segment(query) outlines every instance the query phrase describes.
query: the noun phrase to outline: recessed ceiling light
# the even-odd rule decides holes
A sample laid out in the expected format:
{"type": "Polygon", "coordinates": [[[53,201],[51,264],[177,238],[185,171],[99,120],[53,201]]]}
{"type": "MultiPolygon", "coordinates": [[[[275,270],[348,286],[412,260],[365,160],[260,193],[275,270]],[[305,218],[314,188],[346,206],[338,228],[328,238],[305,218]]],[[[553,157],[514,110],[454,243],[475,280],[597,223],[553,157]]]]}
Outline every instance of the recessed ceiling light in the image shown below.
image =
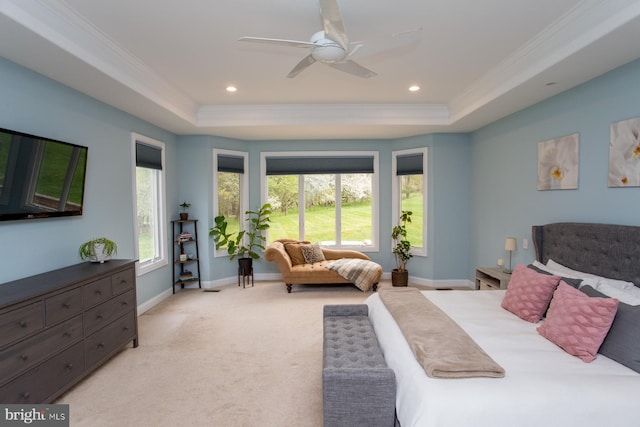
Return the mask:
{"type": "Polygon", "coordinates": [[[413,85],[409,87],[409,91],[414,92],[416,92],[420,90],[420,86],[416,85],[413,85]]]}
{"type": "Polygon", "coordinates": [[[238,89],[234,86],[229,86],[225,89],[229,92],[236,92],[237,90],[238,89]]]}

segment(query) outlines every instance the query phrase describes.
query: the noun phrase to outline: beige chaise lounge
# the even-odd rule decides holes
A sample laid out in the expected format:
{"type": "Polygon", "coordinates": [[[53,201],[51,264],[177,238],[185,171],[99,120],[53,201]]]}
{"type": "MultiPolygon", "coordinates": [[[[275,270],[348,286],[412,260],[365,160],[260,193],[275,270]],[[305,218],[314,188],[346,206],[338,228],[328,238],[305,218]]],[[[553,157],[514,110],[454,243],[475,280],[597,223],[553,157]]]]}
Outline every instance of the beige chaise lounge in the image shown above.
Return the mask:
{"type": "MultiPolygon", "coordinates": [[[[351,282],[333,271],[324,267],[331,261],[346,258],[354,258],[366,260],[371,260],[368,256],[360,252],[352,250],[335,250],[322,248],[325,261],[310,263],[306,262],[298,246],[311,243],[309,242],[288,239],[282,239],[275,241],[266,248],[264,254],[266,260],[275,262],[279,269],[283,277],[288,292],[291,293],[293,284],[346,284],[351,282]]],[[[382,273],[382,269],[380,266],[379,273],[372,284],[373,291],[377,290],[378,282],[382,273]]]]}

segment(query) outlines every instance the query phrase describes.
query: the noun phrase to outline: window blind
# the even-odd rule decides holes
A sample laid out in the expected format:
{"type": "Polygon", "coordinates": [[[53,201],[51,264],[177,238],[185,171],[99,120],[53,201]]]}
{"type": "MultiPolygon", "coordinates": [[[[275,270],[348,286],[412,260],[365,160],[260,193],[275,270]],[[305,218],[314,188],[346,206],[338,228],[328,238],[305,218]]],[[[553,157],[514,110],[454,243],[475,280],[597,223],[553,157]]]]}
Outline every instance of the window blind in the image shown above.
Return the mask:
{"type": "Polygon", "coordinates": [[[162,162],[162,149],[157,147],[137,142],[136,141],[136,166],[159,170],[162,170],[163,167],[162,162]]]}
{"type": "Polygon", "coordinates": [[[416,154],[400,155],[396,157],[396,173],[398,176],[407,175],[414,175],[423,174],[423,153],[414,153],[416,154]]]}
{"type": "Polygon", "coordinates": [[[290,175],[313,174],[329,174],[352,173],[374,173],[374,156],[294,156],[290,157],[266,157],[266,175],[290,175]]]}
{"type": "Polygon", "coordinates": [[[244,158],[240,156],[217,154],[217,168],[218,172],[244,173],[244,158]]]}

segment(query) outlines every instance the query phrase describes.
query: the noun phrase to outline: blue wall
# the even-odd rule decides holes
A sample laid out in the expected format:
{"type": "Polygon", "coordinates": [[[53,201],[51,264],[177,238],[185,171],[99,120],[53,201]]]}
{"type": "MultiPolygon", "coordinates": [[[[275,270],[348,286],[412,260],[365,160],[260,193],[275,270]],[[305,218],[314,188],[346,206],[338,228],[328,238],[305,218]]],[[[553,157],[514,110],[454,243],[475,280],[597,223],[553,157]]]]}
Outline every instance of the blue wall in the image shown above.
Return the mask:
{"type": "MultiPolygon", "coordinates": [[[[413,257],[409,266],[412,277],[428,279],[465,279],[466,269],[459,267],[468,263],[468,248],[467,239],[469,232],[468,201],[469,161],[469,136],[457,134],[435,134],[389,141],[385,140],[242,141],[210,136],[182,136],[178,138],[180,149],[180,162],[189,166],[180,171],[179,200],[186,199],[193,204],[189,211],[199,220],[198,236],[208,236],[208,230],[212,225],[213,187],[212,148],[223,148],[249,152],[249,201],[251,209],[260,206],[260,157],[262,152],[289,151],[378,151],[380,165],[379,184],[380,204],[379,221],[380,227],[379,252],[367,252],[373,260],[381,264],[387,273],[395,266],[391,251],[391,168],[393,150],[421,147],[429,147],[428,195],[429,199],[428,228],[428,257],[413,257]]],[[[213,258],[213,242],[207,237],[208,241],[200,245],[201,271],[205,280],[213,281],[235,276],[237,266],[225,257],[213,258]]],[[[261,259],[254,264],[256,273],[277,273],[276,266],[261,259]]]]}
{"type": "Polygon", "coordinates": [[[471,135],[470,213],[471,225],[469,277],[473,276],[473,268],[478,265],[495,266],[497,258],[507,258],[503,250],[505,236],[518,237],[518,250],[514,254],[514,262],[531,262],[534,258],[532,245],[526,250],[521,249],[522,238],[530,238],[532,225],[554,222],[579,221],[640,225],[640,188],[608,188],[608,173],[610,126],[613,122],[640,116],[640,61],[635,61],[584,84],[478,130],[471,135]],[[537,191],[537,147],[539,142],[577,132],[580,136],[579,149],[579,189],[573,190],[537,191]]]}
{"type": "MultiPolygon", "coordinates": [[[[192,202],[191,215],[200,219],[199,227],[202,277],[207,282],[235,276],[235,265],[224,258],[213,258],[208,231],[212,221],[212,151],[213,147],[248,151],[250,156],[250,206],[259,206],[259,160],[261,151],[314,150],[374,150],[380,153],[380,252],[369,254],[388,271],[394,266],[391,251],[391,154],[393,150],[421,147],[429,148],[428,195],[428,257],[415,257],[409,265],[412,277],[435,280],[471,279],[476,265],[495,265],[497,258],[504,258],[503,243],[506,236],[517,236],[519,248],[514,255],[514,263],[533,260],[533,249],[521,250],[522,238],[530,238],[530,225],[558,221],[589,221],[640,225],[640,188],[607,189],[609,127],[612,122],[640,116],[640,61],[629,64],[569,91],[491,124],[471,134],[435,134],[391,140],[307,141],[243,141],[211,136],[177,136],[5,60],[0,58],[0,126],[88,146],[89,154],[85,214],[80,218],[0,222],[0,283],[80,262],[76,250],[83,241],[101,235],[113,238],[119,245],[118,257],[129,258],[134,254],[130,131],[166,142],[167,212],[170,218],[176,218],[181,200],[192,202]],[[537,143],[576,132],[580,134],[580,174],[578,190],[536,191],[537,143]]],[[[144,302],[171,288],[171,266],[138,278],[138,302],[144,302]]],[[[273,265],[260,261],[256,272],[276,272],[273,265]]]]}
{"type": "MultiPolygon", "coordinates": [[[[134,257],[131,139],[131,131],[166,142],[167,193],[170,204],[169,213],[177,211],[177,187],[175,135],[165,131],[6,60],[0,57],[0,127],[89,146],[86,183],[84,214],[80,217],[0,222],[0,283],[79,263],[78,248],[82,243],[95,237],[105,236],[118,243],[118,258],[130,258],[134,257]]],[[[170,266],[138,278],[138,301],[143,302],[169,288],[171,284],[170,266]]]]}

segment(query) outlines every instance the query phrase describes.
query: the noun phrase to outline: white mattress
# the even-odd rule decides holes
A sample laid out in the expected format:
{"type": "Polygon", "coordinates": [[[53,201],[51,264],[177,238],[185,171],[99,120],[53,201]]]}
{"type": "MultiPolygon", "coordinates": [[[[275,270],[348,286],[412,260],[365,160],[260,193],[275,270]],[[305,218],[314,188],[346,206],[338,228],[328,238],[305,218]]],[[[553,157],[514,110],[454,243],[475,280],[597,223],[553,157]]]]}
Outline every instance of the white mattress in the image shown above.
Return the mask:
{"type": "Polygon", "coordinates": [[[568,354],[536,332],[537,325],[526,322],[499,306],[505,291],[455,291],[423,291],[425,295],[442,309],[462,327],[506,372],[505,378],[436,379],[428,377],[416,360],[401,332],[377,293],[368,298],[369,314],[387,363],[395,371],[397,386],[396,406],[398,419],[403,427],[418,426],[430,427],[537,426],[628,426],[639,422],[640,374],[601,355],[594,361],[588,364],[568,354]]]}

